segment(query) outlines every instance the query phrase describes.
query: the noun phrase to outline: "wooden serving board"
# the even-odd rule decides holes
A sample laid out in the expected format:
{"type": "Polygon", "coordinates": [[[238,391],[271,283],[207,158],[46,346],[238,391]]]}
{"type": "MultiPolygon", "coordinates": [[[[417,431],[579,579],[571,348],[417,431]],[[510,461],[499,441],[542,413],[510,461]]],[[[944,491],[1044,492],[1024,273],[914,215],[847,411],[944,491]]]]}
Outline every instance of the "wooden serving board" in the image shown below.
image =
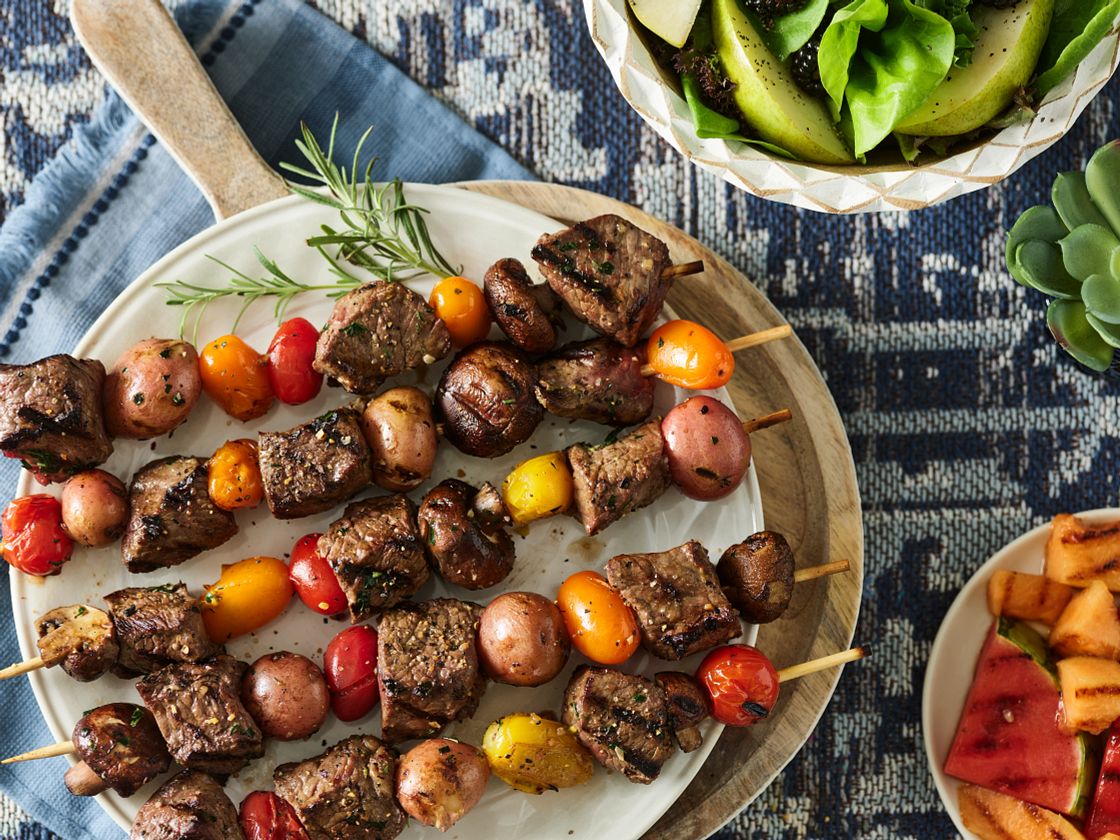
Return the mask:
{"type": "MultiPolygon", "coordinates": [[[[797,337],[738,353],[730,390],[740,417],[749,418],[787,407],[793,411],[794,420],[751,437],[767,527],[786,535],[801,567],[846,558],[852,562],[852,572],[796,585],[790,609],[776,622],[760,627],[757,645],[780,667],[849,648],[859,612],[863,577],[863,534],[860,502],[851,451],[838,410],[814,362],[797,337]]],[[[649,840],[676,840],[708,837],[760,794],[802,747],[827,706],[841,673],[836,670],[803,678],[784,687],[769,722],[744,729],[727,728],[699,774],[674,805],[646,835],[649,840]]],[[[666,241],[674,262],[703,259],[705,273],[677,281],[667,300],[676,315],[703,323],[725,339],[785,323],[778,311],[750,281],[728,263],[683,232],[623,202],[574,188],[539,183],[490,181],[462,183],[455,186],[505,199],[567,223],[605,213],[617,213],[666,241]]]]}

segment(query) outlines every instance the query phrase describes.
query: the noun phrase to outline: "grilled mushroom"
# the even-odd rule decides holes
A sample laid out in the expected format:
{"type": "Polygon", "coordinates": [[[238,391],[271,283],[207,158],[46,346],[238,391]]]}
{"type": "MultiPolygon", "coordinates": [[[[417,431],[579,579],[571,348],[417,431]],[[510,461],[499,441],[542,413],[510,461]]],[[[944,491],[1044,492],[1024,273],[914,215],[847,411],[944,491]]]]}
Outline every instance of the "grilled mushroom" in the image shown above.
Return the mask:
{"type": "Polygon", "coordinates": [[[79,682],[87,682],[99,678],[115,664],[119,655],[119,646],[113,623],[105,611],[86,605],[71,605],[56,608],[41,616],[36,623],[38,635],[37,644],[44,667],[61,666],[64,672],[79,682]]]}
{"type": "Polygon", "coordinates": [[[772,622],[781,616],[788,606],[792,595],[794,582],[794,556],[785,538],[779,532],[763,531],[752,535],[742,542],[727,549],[718,561],[717,572],[723,591],[745,621],[756,624],[772,622]]]}

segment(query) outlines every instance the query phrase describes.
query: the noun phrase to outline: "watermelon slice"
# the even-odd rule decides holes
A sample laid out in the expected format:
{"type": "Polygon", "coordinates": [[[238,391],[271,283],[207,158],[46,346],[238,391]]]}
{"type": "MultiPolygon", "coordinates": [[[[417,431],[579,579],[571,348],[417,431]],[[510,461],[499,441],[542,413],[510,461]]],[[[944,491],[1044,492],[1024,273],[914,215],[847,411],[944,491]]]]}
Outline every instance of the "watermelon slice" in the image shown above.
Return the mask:
{"type": "Polygon", "coordinates": [[[1074,817],[1082,816],[1087,808],[1094,775],[1092,741],[1084,733],[1065,735],[1058,728],[1060,694],[1055,668],[1049,658],[1044,639],[1027,624],[1002,617],[995,622],[981,652],[974,677],[944,771],[954,777],[1074,817]]]}
{"type": "Polygon", "coordinates": [[[1111,833],[1120,834],[1120,722],[1113,724],[1109,730],[1093,801],[1084,829],[1085,835],[1091,840],[1097,840],[1111,833]]]}

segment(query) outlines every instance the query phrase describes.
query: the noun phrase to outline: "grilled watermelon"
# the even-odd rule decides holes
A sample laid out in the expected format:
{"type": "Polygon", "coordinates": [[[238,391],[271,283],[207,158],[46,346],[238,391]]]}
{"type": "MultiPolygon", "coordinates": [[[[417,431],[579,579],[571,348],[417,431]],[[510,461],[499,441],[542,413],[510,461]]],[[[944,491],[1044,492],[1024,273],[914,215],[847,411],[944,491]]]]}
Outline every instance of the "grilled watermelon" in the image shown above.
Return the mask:
{"type": "Polygon", "coordinates": [[[1095,767],[1091,740],[1085,734],[1064,735],[1058,727],[1060,695],[1056,673],[1042,637],[1027,624],[1001,617],[994,623],[980,655],[976,671],[944,770],[953,777],[1071,816],[1080,817],[1088,807],[1095,767]]]}
{"type": "Polygon", "coordinates": [[[1085,835],[1091,840],[1107,837],[1109,833],[1120,834],[1120,723],[1114,723],[1109,731],[1092,805],[1084,829],[1085,835]]]}

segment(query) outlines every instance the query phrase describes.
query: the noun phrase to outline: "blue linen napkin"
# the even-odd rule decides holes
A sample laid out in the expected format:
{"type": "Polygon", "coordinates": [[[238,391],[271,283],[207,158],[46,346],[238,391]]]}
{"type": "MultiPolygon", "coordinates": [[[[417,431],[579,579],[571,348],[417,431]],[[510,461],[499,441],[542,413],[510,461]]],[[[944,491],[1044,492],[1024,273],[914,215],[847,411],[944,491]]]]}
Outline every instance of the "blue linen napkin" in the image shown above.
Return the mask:
{"type": "MultiPolygon", "coordinates": [[[[505,152],[479,134],[373,50],[297,0],[194,0],[178,9],[177,20],[198,49],[216,85],[260,153],[275,167],[280,159],[292,160],[299,121],[306,121],[318,136],[325,136],[336,111],[341,115],[337,149],[346,158],[366,126],[375,126],[367,148],[381,159],[382,171],[409,181],[434,183],[475,179],[525,179],[533,176],[505,152]]],[[[115,94],[110,93],[102,108],[28,190],[25,204],[12,213],[0,232],[0,361],[21,363],[71,349],[93,321],[127,284],[168,251],[214,222],[209,206],[188,178],[115,94]]],[[[42,824],[69,840],[106,840],[123,834],[93,800],[73,797],[65,790],[58,760],[0,767],[0,787],[42,824]]],[[[0,683],[0,731],[8,755],[53,742],[25,678],[0,683]]],[[[19,660],[7,588],[0,591],[0,663],[19,660]]],[[[14,488],[19,465],[0,458],[0,488],[14,488]]]]}

